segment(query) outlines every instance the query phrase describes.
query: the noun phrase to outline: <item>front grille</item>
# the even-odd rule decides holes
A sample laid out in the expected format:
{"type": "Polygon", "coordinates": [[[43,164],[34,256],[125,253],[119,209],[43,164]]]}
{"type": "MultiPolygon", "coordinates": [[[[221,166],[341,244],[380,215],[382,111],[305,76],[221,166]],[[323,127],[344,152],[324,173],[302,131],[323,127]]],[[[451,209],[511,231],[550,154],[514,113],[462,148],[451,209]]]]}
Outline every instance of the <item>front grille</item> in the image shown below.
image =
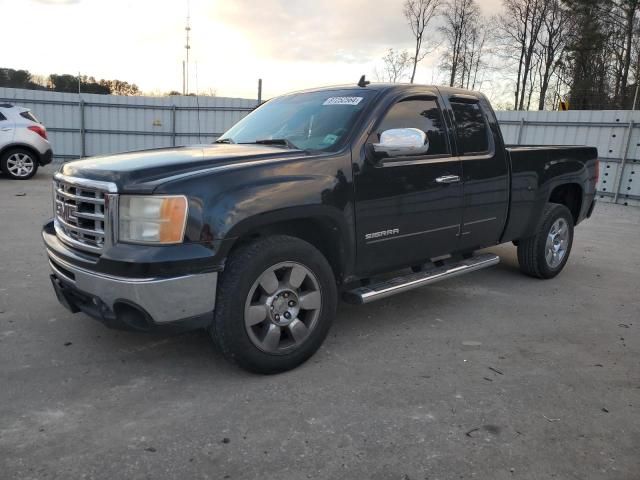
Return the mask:
{"type": "Polygon", "coordinates": [[[103,190],[86,186],[80,186],[55,177],[54,182],[54,199],[55,225],[61,239],[80,249],[95,253],[100,253],[104,247],[105,237],[105,204],[106,196],[103,190]]]}

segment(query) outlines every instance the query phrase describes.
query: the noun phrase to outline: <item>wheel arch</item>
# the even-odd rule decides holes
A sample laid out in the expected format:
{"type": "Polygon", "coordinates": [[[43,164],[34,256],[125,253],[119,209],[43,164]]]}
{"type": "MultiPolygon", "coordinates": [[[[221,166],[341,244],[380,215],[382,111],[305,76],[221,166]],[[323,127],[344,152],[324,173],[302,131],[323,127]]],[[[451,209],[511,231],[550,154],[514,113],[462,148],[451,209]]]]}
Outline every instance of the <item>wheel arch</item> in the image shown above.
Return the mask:
{"type": "Polygon", "coordinates": [[[573,183],[565,183],[555,186],[550,193],[548,201],[551,203],[561,204],[567,207],[571,213],[574,221],[574,225],[578,223],[578,221],[582,207],[583,195],[583,190],[580,184],[571,182],[573,183]]]}
{"type": "Polygon", "coordinates": [[[39,166],[41,163],[41,156],[39,152],[34,148],[28,144],[18,143],[13,143],[3,147],[0,151],[0,158],[8,152],[14,150],[20,149],[29,151],[34,157],[34,159],[39,166]]]}
{"type": "Polygon", "coordinates": [[[258,238],[274,235],[286,235],[298,238],[311,244],[323,254],[331,266],[337,282],[341,282],[349,274],[351,267],[347,259],[354,258],[354,252],[349,251],[354,242],[348,239],[348,229],[335,217],[325,212],[308,212],[314,208],[308,206],[306,215],[302,215],[302,212],[290,212],[286,216],[281,212],[277,215],[264,216],[260,215],[246,219],[229,232],[229,237],[233,240],[227,244],[225,256],[241,246],[253,241],[258,238]]]}

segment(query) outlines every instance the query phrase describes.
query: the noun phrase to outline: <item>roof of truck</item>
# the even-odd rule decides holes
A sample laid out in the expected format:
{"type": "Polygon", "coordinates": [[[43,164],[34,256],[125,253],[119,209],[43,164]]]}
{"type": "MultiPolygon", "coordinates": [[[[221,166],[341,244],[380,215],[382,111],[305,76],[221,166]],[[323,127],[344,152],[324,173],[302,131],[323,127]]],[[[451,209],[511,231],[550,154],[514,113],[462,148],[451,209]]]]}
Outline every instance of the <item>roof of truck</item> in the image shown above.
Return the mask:
{"type": "Polygon", "coordinates": [[[389,91],[394,90],[398,91],[405,90],[409,90],[421,87],[429,89],[438,89],[442,95],[465,95],[477,97],[483,97],[482,93],[475,91],[459,88],[444,86],[420,84],[402,83],[375,83],[370,83],[365,86],[360,86],[355,83],[312,88],[288,93],[289,94],[307,93],[334,90],[358,90],[389,91]]]}

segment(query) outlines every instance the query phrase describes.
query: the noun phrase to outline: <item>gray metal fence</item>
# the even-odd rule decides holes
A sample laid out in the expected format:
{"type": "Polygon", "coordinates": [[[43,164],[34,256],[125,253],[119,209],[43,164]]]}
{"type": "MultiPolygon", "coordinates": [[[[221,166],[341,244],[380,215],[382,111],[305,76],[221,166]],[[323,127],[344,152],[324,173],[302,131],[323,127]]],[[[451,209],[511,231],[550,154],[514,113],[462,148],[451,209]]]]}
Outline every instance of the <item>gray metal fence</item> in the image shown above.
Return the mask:
{"type": "Polygon", "coordinates": [[[600,179],[598,185],[598,196],[600,201],[614,202],[626,205],[640,205],[640,137],[640,111],[607,111],[530,112],[504,111],[497,114],[506,143],[524,145],[585,145],[597,147],[600,159],[600,179]]]}
{"type": "Polygon", "coordinates": [[[215,97],[129,97],[88,94],[76,94],[5,88],[0,88],[0,102],[7,102],[30,108],[47,127],[54,150],[54,160],[61,161],[96,155],[143,149],[211,142],[253,109],[258,100],[215,97]]]}
{"type": "MultiPolygon", "coordinates": [[[[242,118],[256,106],[258,100],[248,99],[211,97],[126,97],[85,94],[81,95],[55,92],[0,88],[0,102],[8,102],[22,105],[32,109],[48,128],[57,162],[88,156],[151,148],[199,143],[209,143],[242,118]]],[[[640,112],[622,111],[519,112],[514,111],[496,112],[507,143],[525,145],[587,145],[597,147],[601,158],[601,174],[598,186],[599,199],[629,205],[640,205],[640,175],[635,174],[640,166],[640,112]]]]}

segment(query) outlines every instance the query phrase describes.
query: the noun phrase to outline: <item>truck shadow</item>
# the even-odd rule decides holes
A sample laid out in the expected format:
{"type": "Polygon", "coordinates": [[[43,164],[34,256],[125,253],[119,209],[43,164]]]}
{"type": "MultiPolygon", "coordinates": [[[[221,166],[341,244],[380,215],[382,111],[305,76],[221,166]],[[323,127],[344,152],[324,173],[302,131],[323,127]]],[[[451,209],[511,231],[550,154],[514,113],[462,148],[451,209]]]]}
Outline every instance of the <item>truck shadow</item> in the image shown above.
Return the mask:
{"type": "MultiPolygon", "coordinates": [[[[426,317],[437,316],[437,312],[454,310],[461,300],[460,296],[479,298],[486,294],[505,294],[516,283],[534,281],[519,273],[514,247],[510,246],[501,246],[488,250],[501,256],[501,263],[495,267],[397,295],[368,305],[354,306],[341,302],[338,308],[338,314],[325,345],[309,362],[298,369],[316,368],[315,363],[333,362],[330,358],[321,359],[326,355],[326,347],[338,356],[345,355],[352,349],[352,345],[364,337],[373,344],[379,341],[384,341],[400,326],[410,329],[424,323],[426,317]]],[[[226,378],[267,378],[245,372],[227,362],[206,331],[202,330],[177,334],[166,334],[131,332],[104,329],[98,322],[91,329],[98,341],[102,355],[109,355],[113,361],[127,364],[127,370],[133,373],[140,367],[159,371],[174,370],[178,364],[189,378],[200,381],[216,382],[226,378]]],[[[82,319],[87,322],[94,322],[89,319],[82,319]]]]}

